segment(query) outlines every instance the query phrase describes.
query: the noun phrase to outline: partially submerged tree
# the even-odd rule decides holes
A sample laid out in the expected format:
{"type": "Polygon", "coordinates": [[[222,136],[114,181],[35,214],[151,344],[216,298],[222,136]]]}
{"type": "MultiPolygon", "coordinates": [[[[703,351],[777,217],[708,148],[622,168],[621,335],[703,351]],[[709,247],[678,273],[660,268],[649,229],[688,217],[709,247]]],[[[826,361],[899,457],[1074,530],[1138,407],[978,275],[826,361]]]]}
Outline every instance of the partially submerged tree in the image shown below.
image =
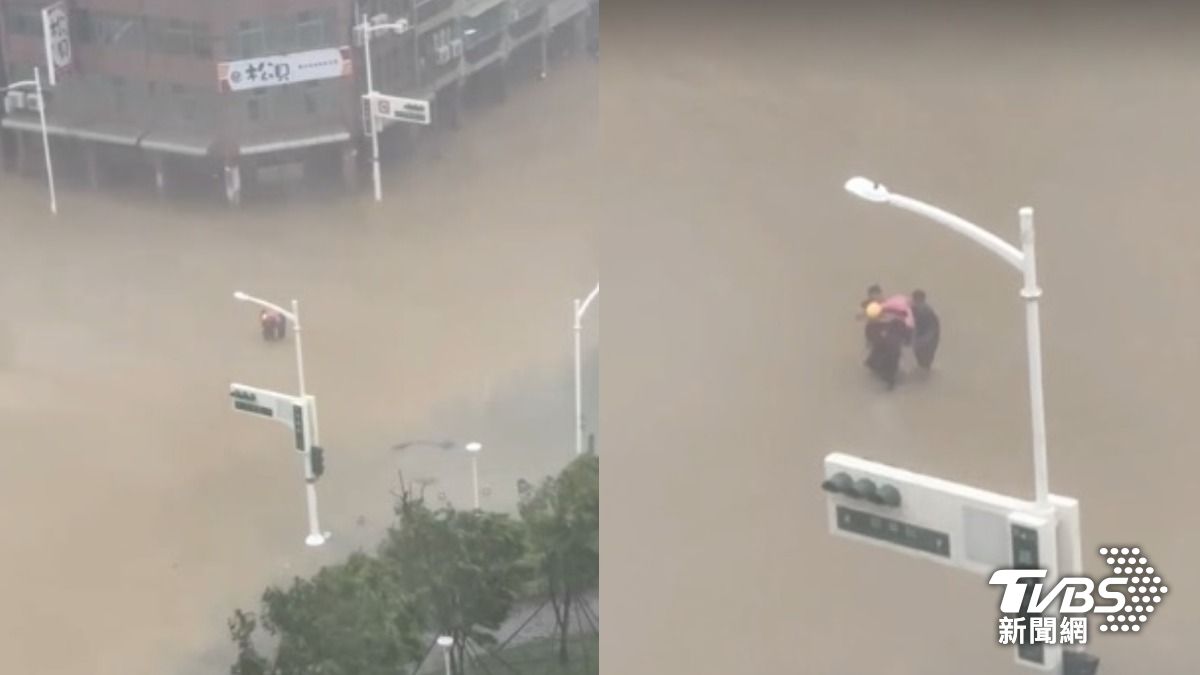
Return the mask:
{"type": "Polygon", "coordinates": [[[427,628],[439,634],[452,636],[455,641],[452,650],[452,669],[457,674],[463,673],[469,644],[486,645],[496,642],[493,635],[510,613],[529,571],[524,565],[525,543],[521,527],[507,515],[474,511],[458,511],[448,508],[430,510],[421,499],[404,490],[397,506],[398,523],[390,529],[380,549],[380,560],[412,593],[427,628]]]}
{"type": "Polygon", "coordinates": [[[589,453],[580,456],[555,477],[546,479],[540,486],[521,495],[520,514],[525,524],[534,557],[539,581],[553,608],[559,644],[559,662],[565,664],[568,659],[567,643],[573,609],[583,594],[598,587],[599,581],[599,461],[596,455],[589,453]]]}
{"type": "Polygon", "coordinates": [[[257,617],[238,610],[230,622],[231,635],[238,647],[239,655],[230,672],[234,675],[393,675],[404,665],[414,663],[422,653],[421,628],[413,601],[379,559],[356,553],[343,564],[323,568],[311,579],[295,579],[289,589],[267,588],[262,599],[262,613],[257,617]],[[253,631],[259,622],[276,644],[274,658],[268,659],[259,654],[253,643],[253,631]]]}

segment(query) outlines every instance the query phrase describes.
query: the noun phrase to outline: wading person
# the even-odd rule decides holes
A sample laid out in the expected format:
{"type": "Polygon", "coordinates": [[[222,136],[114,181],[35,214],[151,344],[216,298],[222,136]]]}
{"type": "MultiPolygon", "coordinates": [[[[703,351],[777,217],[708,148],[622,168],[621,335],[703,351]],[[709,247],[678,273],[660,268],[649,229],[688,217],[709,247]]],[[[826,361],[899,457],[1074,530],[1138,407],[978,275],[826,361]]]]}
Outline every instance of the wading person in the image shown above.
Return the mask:
{"type": "Polygon", "coordinates": [[[927,302],[926,293],[922,290],[915,290],[912,294],[911,309],[914,321],[914,329],[913,350],[918,366],[924,370],[929,370],[934,360],[940,339],[940,321],[938,315],[927,302]]]}
{"type": "MultiPolygon", "coordinates": [[[[883,316],[881,311],[875,310],[876,318],[868,319],[867,332],[870,349],[865,365],[886,384],[888,390],[893,390],[897,382],[902,349],[908,332],[902,320],[883,316]]],[[[873,309],[878,306],[873,303],[868,308],[873,309]]]]}
{"type": "Polygon", "coordinates": [[[283,339],[286,333],[286,321],[284,316],[276,312],[264,308],[260,313],[260,321],[263,339],[267,341],[277,341],[283,339]]]}
{"type": "Polygon", "coordinates": [[[870,322],[878,317],[882,310],[882,304],[884,300],[883,292],[881,288],[878,284],[873,284],[867,288],[866,297],[861,303],[858,318],[867,320],[867,324],[864,328],[864,337],[869,349],[871,343],[871,331],[870,322]]]}

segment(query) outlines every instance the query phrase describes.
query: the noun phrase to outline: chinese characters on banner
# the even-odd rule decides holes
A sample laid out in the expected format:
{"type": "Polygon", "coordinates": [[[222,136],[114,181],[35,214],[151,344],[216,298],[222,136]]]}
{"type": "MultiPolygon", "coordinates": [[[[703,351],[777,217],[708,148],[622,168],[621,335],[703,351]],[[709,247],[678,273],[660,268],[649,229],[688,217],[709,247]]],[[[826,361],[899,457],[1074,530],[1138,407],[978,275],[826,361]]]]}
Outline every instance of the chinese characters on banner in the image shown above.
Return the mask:
{"type": "Polygon", "coordinates": [[[218,77],[222,92],[242,91],[309,81],[345,77],[352,73],[352,61],[349,47],[322,49],[227,62],[218,63],[218,77]]]}
{"type": "Polygon", "coordinates": [[[61,1],[42,9],[43,36],[45,45],[49,86],[56,86],[59,73],[68,69],[72,62],[72,49],[71,45],[68,12],[65,2],[61,1]]]}
{"type": "Polygon", "coordinates": [[[1087,643],[1087,617],[1057,617],[1053,616],[1009,617],[1000,617],[998,624],[999,643],[1003,645],[1028,644],[1063,645],[1083,645],[1087,643]]]}

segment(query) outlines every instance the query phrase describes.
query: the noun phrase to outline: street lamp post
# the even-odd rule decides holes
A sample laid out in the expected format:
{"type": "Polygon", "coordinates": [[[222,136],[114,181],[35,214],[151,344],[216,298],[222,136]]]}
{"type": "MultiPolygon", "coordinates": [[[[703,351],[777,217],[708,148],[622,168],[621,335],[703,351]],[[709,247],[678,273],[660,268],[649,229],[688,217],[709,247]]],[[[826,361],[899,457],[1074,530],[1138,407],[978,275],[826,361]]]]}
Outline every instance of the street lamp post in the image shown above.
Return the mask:
{"type": "Polygon", "coordinates": [[[573,324],[574,342],[574,378],[575,400],[575,435],[576,455],[583,453],[583,424],[581,370],[581,350],[582,320],[589,305],[597,295],[599,290],[599,282],[585,300],[574,299],[574,320],[573,324]]]}
{"type": "Polygon", "coordinates": [[[443,657],[444,661],[445,675],[451,675],[451,661],[450,650],[454,643],[454,637],[447,635],[441,635],[436,639],[437,644],[443,648],[443,657]]]}
{"type": "MultiPolygon", "coordinates": [[[[323,545],[331,533],[321,531],[319,524],[317,496],[315,486],[317,477],[314,471],[312,447],[319,444],[319,428],[315,403],[309,408],[312,412],[311,427],[311,434],[304,433],[305,442],[303,467],[306,485],[306,495],[309,529],[306,544],[314,547],[323,545]]],[[[301,332],[298,303],[296,299],[291,300],[291,311],[262,299],[238,291],[234,293],[235,300],[251,303],[284,316],[292,325],[295,349],[299,392],[301,400],[307,398],[303,360],[301,332]]]]}
{"type": "Polygon", "coordinates": [[[35,66],[33,69],[34,79],[16,82],[0,89],[6,91],[26,87],[33,87],[38,104],[39,118],[41,129],[47,177],[51,213],[57,215],[56,194],[48,135],[48,128],[46,119],[45,100],[39,68],[35,66]]]}
{"type": "Polygon", "coordinates": [[[377,93],[374,88],[372,63],[370,43],[372,33],[377,30],[391,30],[396,34],[400,34],[408,30],[408,20],[400,19],[394,22],[384,23],[381,19],[387,19],[382,15],[377,15],[375,23],[365,12],[361,16],[361,21],[357,28],[361,32],[364,48],[364,53],[369,131],[371,136],[372,146],[372,166],[374,197],[376,202],[380,202],[382,198],[381,175],[379,149],[377,117],[373,106],[374,97],[377,93]]]}
{"type": "Polygon", "coordinates": [[[1019,209],[1021,249],[1015,247],[979,226],[951,213],[912,198],[890,192],[885,186],[863,177],[856,177],[846,181],[845,190],[866,201],[888,204],[934,221],[970,239],[988,250],[1022,273],[1024,284],[1020,292],[1025,301],[1026,329],[1028,360],[1035,493],[1038,506],[1050,508],[1048,481],[1047,445],[1042,373],[1040,319],[1038,303],[1041,293],[1037,280],[1033,211],[1029,206],[1019,209]]]}
{"type": "Polygon", "coordinates": [[[482,444],[478,442],[469,442],[464,446],[471,457],[474,507],[477,511],[480,507],[480,493],[478,471],[477,460],[479,452],[482,450],[482,444]]]}

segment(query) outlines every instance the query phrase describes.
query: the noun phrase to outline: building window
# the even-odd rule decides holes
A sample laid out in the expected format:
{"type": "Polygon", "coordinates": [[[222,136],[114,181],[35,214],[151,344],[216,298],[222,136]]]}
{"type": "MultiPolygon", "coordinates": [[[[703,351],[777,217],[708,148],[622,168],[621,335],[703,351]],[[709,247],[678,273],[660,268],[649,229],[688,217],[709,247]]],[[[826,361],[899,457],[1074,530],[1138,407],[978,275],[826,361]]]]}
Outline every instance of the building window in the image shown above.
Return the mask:
{"type": "Polygon", "coordinates": [[[127,110],[126,82],[125,78],[118,76],[112,77],[112,89],[114,97],[114,106],[118,114],[124,114],[127,110]]]}
{"type": "Polygon", "coordinates": [[[304,11],[297,14],[296,32],[297,50],[303,50],[317,49],[324,46],[328,43],[332,10],[322,11],[304,11]]]}
{"type": "Polygon", "coordinates": [[[70,27],[72,40],[82,44],[90,44],[93,38],[91,24],[91,15],[89,11],[85,9],[72,9],[70,15],[70,19],[71,23],[70,27]]]}
{"type": "Polygon", "coordinates": [[[238,52],[241,59],[260,57],[267,54],[266,34],[261,21],[243,21],[239,23],[237,38],[238,52]]]}
{"type": "Polygon", "coordinates": [[[252,91],[252,95],[247,101],[247,110],[248,118],[253,122],[260,122],[263,116],[264,101],[266,100],[267,89],[260,88],[252,91]]]}
{"type": "Polygon", "coordinates": [[[87,33],[93,43],[104,46],[112,46],[129,49],[142,49],[145,45],[145,29],[143,17],[122,14],[103,12],[91,12],[87,28],[87,33]]]}
{"type": "Polygon", "coordinates": [[[268,46],[270,54],[283,54],[291,52],[295,50],[296,34],[295,26],[289,21],[278,21],[271,24],[268,31],[268,46]]]}
{"type": "Polygon", "coordinates": [[[15,6],[6,6],[4,10],[4,17],[8,32],[13,35],[36,36],[40,37],[43,33],[41,17],[38,8],[15,6]]]}
{"type": "Polygon", "coordinates": [[[212,38],[208,26],[200,23],[193,23],[193,55],[198,58],[207,59],[213,57],[212,38]]]}
{"type": "Polygon", "coordinates": [[[176,19],[171,19],[166,22],[163,38],[162,51],[169,54],[180,55],[190,55],[192,51],[192,42],[193,30],[190,22],[176,19]]]}

